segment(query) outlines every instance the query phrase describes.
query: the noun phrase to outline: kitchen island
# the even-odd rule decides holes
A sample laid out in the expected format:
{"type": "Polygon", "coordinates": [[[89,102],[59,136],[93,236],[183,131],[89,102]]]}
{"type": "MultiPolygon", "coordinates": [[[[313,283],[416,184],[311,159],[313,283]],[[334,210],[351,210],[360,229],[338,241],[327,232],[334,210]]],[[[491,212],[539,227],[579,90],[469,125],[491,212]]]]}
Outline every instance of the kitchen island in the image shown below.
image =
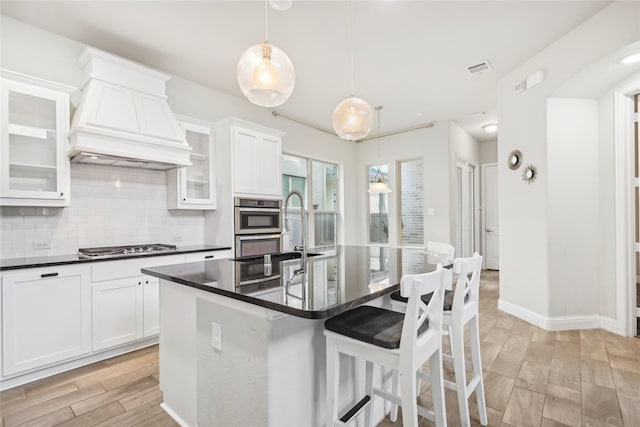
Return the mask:
{"type": "MultiPolygon", "coordinates": [[[[144,269],[143,273],[160,278],[160,384],[164,397],[163,408],[182,425],[199,426],[324,426],[325,360],[324,320],[361,304],[370,304],[389,307],[388,294],[398,289],[401,275],[432,271],[439,260],[418,250],[359,246],[333,246],[312,249],[306,265],[291,256],[273,257],[271,266],[265,266],[262,257],[238,261],[219,260],[144,269]]],[[[353,380],[360,372],[350,360],[342,360],[341,414],[362,397],[353,380]]]]}

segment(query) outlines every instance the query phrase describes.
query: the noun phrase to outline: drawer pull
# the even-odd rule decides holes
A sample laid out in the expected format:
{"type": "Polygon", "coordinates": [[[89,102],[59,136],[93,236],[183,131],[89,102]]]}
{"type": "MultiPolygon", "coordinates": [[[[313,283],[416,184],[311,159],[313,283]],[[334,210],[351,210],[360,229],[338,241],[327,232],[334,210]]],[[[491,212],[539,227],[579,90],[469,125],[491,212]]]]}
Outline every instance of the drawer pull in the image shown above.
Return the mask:
{"type": "Polygon", "coordinates": [[[53,273],[51,273],[41,274],[41,278],[54,277],[58,276],[59,273],[57,272],[53,273]]]}
{"type": "Polygon", "coordinates": [[[210,259],[214,258],[214,255],[208,255],[203,258],[205,259],[210,259]]]}

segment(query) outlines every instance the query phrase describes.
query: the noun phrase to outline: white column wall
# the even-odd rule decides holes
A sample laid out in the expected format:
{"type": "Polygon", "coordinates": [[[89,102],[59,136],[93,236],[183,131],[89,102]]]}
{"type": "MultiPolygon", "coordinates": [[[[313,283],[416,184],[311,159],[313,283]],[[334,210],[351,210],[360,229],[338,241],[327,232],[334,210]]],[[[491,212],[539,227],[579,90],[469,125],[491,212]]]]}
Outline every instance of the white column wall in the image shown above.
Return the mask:
{"type": "MultiPolygon", "coordinates": [[[[587,288],[578,295],[570,291],[575,286],[580,289],[579,284],[568,284],[560,278],[567,269],[599,263],[598,252],[581,248],[579,240],[575,240],[577,229],[565,229],[562,225],[575,220],[574,210],[563,211],[565,197],[571,197],[570,192],[579,191],[563,182],[564,173],[559,173],[560,165],[567,150],[550,148],[551,141],[547,135],[547,101],[562,84],[597,59],[640,38],[640,28],[638,21],[640,6],[637,2],[614,2],[571,32],[501,79],[498,86],[498,113],[500,120],[500,133],[498,139],[498,159],[504,159],[512,149],[522,150],[525,165],[532,164],[538,168],[538,177],[535,183],[528,185],[521,180],[521,170],[511,171],[504,162],[499,162],[501,276],[500,307],[543,327],[550,327],[552,317],[572,315],[598,315],[601,307],[594,307],[593,299],[599,297],[601,291],[587,288]],[[538,70],[545,70],[546,81],[522,94],[514,94],[514,85],[538,70]],[[561,253],[557,244],[565,240],[571,249],[561,253]],[[583,307],[574,300],[585,299],[589,302],[583,307]],[[585,296],[586,291],[596,295],[585,296]]],[[[600,160],[596,157],[600,147],[588,146],[585,164],[573,164],[570,170],[598,170],[600,160]]],[[[598,198],[598,184],[589,177],[585,181],[593,185],[593,198],[598,200],[590,204],[583,195],[582,208],[604,202],[598,198]]],[[[599,220],[590,216],[589,223],[597,225],[599,220]]],[[[597,233],[592,229],[583,233],[597,233]]]]}

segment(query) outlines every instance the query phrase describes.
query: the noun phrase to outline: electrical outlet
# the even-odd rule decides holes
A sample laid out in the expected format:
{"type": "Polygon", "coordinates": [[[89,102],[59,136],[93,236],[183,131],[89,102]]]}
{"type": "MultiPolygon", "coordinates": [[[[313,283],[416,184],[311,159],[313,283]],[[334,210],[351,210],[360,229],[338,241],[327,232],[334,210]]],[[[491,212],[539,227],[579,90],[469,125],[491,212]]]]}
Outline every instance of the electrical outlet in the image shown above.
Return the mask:
{"type": "Polygon", "coordinates": [[[182,236],[178,235],[173,235],[172,237],[172,241],[173,243],[177,243],[182,242],[182,236]]]}
{"type": "Polygon", "coordinates": [[[222,351],[221,325],[215,322],[211,322],[211,342],[212,348],[218,351],[222,351]]]}
{"type": "Polygon", "coordinates": [[[33,249],[36,250],[50,249],[51,248],[51,244],[50,241],[33,241],[33,249]]]}

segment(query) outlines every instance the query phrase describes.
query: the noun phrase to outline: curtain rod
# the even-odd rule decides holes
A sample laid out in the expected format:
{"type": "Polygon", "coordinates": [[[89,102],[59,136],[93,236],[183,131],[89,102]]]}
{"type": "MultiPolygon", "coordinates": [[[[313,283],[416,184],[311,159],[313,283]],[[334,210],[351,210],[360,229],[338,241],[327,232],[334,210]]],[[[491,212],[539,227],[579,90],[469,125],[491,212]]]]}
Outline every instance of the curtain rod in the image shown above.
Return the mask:
{"type": "MultiPolygon", "coordinates": [[[[426,123],[428,124],[419,125],[414,127],[402,129],[397,130],[371,136],[353,141],[359,143],[367,142],[371,140],[413,131],[421,129],[433,128],[435,126],[434,123],[426,123]]],[[[281,117],[286,119],[316,130],[327,133],[334,136],[339,137],[335,132],[322,128],[316,126],[309,123],[293,117],[285,115],[274,110],[271,114],[276,118],[281,117]]]]}

